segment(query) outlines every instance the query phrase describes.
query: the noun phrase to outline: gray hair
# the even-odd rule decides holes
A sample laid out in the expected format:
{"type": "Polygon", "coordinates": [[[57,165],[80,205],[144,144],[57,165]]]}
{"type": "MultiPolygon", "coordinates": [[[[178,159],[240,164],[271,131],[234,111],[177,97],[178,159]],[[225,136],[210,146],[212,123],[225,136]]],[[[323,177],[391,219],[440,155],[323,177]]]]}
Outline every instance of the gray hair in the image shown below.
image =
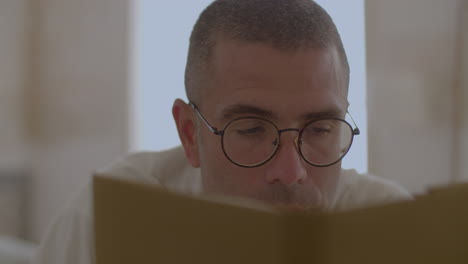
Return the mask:
{"type": "Polygon", "coordinates": [[[221,36],[225,39],[254,43],[260,43],[268,45],[282,51],[295,51],[301,48],[335,48],[345,69],[346,84],[349,84],[349,66],[344,48],[339,34],[333,21],[327,12],[319,5],[311,0],[215,0],[201,13],[195,25],[191,35],[185,74],[185,86],[188,99],[195,102],[200,102],[200,91],[206,83],[210,66],[210,61],[214,46],[221,36]]]}

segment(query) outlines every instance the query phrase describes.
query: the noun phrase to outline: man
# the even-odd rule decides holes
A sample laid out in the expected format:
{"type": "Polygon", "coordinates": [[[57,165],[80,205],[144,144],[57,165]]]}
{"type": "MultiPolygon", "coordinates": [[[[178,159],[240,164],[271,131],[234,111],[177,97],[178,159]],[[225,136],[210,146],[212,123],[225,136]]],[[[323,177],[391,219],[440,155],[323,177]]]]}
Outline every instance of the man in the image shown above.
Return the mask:
{"type": "MultiPolygon", "coordinates": [[[[177,99],[173,107],[173,115],[183,147],[157,153],[137,153],[104,171],[116,177],[141,181],[188,193],[211,193],[247,197],[284,207],[300,209],[345,210],[401,199],[409,198],[409,194],[397,186],[378,178],[341,169],[341,160],[346,154],[359,130],[356,126],[345,121],[348,105],[349,66],[340,37],[329,15],[319,6],[310,0],[216,0],[202,13],[193,30],[191,37],[185,79],[188,102],[177,99]]],[[[39,263],[94,263],[91,203],[91,192],[88,188],[51,227],[41,246],[38,256],[39,263]]]]}

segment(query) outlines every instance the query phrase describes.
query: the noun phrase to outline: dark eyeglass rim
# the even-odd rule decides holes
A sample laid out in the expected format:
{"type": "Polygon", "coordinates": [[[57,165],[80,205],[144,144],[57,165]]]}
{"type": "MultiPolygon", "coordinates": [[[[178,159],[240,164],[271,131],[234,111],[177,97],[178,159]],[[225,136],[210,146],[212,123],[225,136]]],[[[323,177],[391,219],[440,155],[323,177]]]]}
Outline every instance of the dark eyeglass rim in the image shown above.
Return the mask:
{"type": "Polygon", "coordinates": [[[221,136],[221,146],[224,154],[227,159],[234,164],[241,167],[248,168],[253,168],[261,166],[267,163],[274,157],[278,150],[282,140],[279,140],[274,150],[270,156],[264,161],[256,164],[251,165],[247,165],[241,164],[233,160],[226,152],[224,144],[224,136],[226,128],[234,122],[239,120],[246,119],[256,119],[264,121],[269,123],[275,127],[277,131],[278,135],[278,139],[280,139],[281,134],[286,131],[295,131],[299,132],[298,141],[302,138],[302,134],[305,128],[311,124],[319,121],[326,120],[337,120],[343,122],[350,128],[351,132],[351,139],[349,145],[343,155],[337,160],[333,162],[326,164],[315,164],[307,160],[303,154],[301,147],[301,144],[298,143],[299,152],[303,160],[309,164],[316,167],[328,167],[333,165],[339,162],[346,156],[350,149],[354,140],[354,136],[360,135],[360,131],[349,112],[346,113],[350,115],[351,119],[354,124],[355,128],[353,129],[351,125],[346,120],[338,118],[321,118],[312,120],[304,125],[301,129],[293,128],[279,129],[274,123],[269,120],[262,118],[254,116],[246,116],[234,119],[230,121],[224,126],[222,130],[219,130],[215,127],[209,124],[209,123],[201,113],[198,108],[194,103],[190,101],[189,103],[211,132],[216,135],[221,136]]]}

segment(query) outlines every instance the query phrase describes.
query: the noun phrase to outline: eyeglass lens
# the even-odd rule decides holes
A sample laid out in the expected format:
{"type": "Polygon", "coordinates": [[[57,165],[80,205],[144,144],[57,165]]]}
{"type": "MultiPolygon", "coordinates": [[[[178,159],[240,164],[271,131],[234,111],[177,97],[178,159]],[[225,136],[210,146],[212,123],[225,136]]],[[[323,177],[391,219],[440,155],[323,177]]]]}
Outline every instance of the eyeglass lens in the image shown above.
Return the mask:
{"type": "MultiPolygon", "coordinates": [[[[271,158],[275,153],[279,145],[280,136],[278,130],[275,125],[265,120],[254,118],[244,118],[232,122],[227,125],[224,130],[223,141],[223,148],[225,153],[231,161],[239,165],[244,166],[253,167],[263,163],[271,158]]],[[[309,163],[314,165],[323,166],[335,163],[342,158],[347,152],[352,142],[353,135],[351,126],[347,122],[337,119],[322,119],[310,123],[304,128],[299,136],[299,149],[304,159],[309,163]]]]}

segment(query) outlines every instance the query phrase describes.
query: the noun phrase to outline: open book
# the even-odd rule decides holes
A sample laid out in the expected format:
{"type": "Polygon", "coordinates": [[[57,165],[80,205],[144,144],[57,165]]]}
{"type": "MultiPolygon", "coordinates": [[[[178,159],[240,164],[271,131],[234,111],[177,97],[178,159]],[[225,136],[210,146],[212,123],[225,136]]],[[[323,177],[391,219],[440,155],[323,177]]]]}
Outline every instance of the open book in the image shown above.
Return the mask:
{"type": "Polygon", "coordinates": [[[142,263],[171,264],[287,264],[305,263],[324,264],[404,264],[408,263],[441,264],[468,264],[468,185],[460,184],[434,190],[411,201],[400,202],[383,206],[338,213],[283,212],[267,205],[253,203],[247,205],[242,201],[228,201],[211,197],[197,197],[171,192],[155,186],[127,182],[96,175],[94,182],[95,239],[97,264],[142,263]]]}

